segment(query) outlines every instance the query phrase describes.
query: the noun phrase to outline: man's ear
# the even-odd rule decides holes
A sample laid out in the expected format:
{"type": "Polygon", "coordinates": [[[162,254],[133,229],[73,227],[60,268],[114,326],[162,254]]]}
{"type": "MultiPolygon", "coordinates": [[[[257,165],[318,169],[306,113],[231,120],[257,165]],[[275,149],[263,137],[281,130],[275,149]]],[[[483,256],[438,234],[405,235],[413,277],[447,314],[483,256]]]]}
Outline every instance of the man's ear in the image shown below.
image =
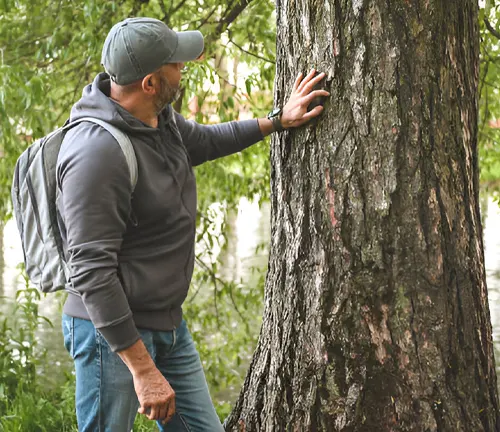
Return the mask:
{"type": "Polygon", "coordinates": [[[156,92],[155,85],[155,78],[153,74],[149,74],[144,77],[142,81],[142,88],[144,92],[145,93],[149,94],[153,94],[156,92]]]}

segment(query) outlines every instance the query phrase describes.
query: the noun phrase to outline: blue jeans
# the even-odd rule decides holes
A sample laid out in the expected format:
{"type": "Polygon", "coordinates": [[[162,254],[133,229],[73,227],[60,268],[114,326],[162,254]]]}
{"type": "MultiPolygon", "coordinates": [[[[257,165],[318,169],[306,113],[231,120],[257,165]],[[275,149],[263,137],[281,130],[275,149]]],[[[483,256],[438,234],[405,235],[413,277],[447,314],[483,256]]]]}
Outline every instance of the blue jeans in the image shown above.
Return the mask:
{"type": "MultiPolygon", "coordinates": [[[[134,388],[131,373],[118,355],[110,350],[109,345],[90,321],[63,315],[62,323],[65,346],[74,360],[76,375],[76,410],[79,432],[128,432],[132,430],[139,404],[134,388]]],[[[165,425],[157,422],[160,431],[173,432],[191,432],[200,431],[219,432],[223,430],[211,400],[199,356],[184,320],[178,329],[164,332],[160,331],[139,330],[143,341],[158,368],[175,391],[176,415],[165,425]]]]}

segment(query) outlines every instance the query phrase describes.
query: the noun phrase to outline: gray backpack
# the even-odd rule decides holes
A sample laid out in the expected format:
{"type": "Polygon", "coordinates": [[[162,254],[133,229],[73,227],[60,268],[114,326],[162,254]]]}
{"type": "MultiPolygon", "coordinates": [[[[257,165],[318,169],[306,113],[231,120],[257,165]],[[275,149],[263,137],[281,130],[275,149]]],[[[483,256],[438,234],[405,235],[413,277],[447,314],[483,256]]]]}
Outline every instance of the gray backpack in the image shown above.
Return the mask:
{"type": "Polygon", "coordinates": [[[98,124],[112,134],[120,146],[125,156],[130,172],[130,179],[133,191],[137,182],[138,171],[136,158],[133,147],[128,136],[115,127],[101,120],[94,118],[83,118],[75,122],[68,123],[46,136],[36,141],[21,154],[16,164],[12,188],[12,198],[14,213],[20,234],[24,255],[24,260],[26,272],[32,283],[43,292],[52,292],[64,289],[69,277],[69,269],[65,259],[61,234],[59,230],[56,206],[56,165],[59,151],[65,134],[69,129],[77,124],[85,121],[98,124]]]}

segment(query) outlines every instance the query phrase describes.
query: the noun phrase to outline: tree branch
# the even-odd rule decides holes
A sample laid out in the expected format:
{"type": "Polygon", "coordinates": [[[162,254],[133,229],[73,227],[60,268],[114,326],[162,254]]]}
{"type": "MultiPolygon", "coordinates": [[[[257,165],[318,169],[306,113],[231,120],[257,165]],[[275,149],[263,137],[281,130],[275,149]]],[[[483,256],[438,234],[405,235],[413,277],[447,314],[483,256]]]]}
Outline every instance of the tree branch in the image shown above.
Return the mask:
{"type": "Polygon", "coordinates": [[[209,41],[211,42],[218,39],[220,36],[227,28],[244,10],[253,0],[240,0],[232,9],[228,9],[232,6],[230,4],[228,8],[225,12],[221,20],[215,30],[212,34],[209,41]]]}
{"type": "Polygon", "coordinates": [[[173,15],[186,3],[187,0],[182,0],[174,7],[176,8],[170,9],[169,13],[171,17],[173,15]]]}
{"type": "Polygon", "coordinates": [[[200,30],[202,26],[206,24],[210,19],[213,15],[217,9],[218,7],[218,5],[216,5],[210,12],[202,22],[198,25],[197,30],[200,30]]]}
{"type": "Polygon", "coordinates": [[[166,23],[165,24],[169,25],[170,15],[170,10],[171,10],[173,5],[173,1],[170,2],[170,6],[167,10],[167,7],[165,3],[165,0],[160,0],[159,3],[161,9],[164,15],[162,21],[166,23]]]}
{"type": "Polygon", "coordinates": [[[230,296],[230,298],[234,308],[242,321],[248,330],[248,321],[243,315],[240,311],[234,298],[232,288],[232,284],[224,281],[217,276],[208,265],[203,262],[200,258],[196,257],[195,259],[197,264],[204,268],[211,278],[214,285],[214,290],[217,291],[218,283],[227,288],[230,296]]]}
{"type": "Polygon", "coordinates": [[[140,9],[143,4],[148,4],[150,0],[136,0],[133,4],[132,10],[130,16],[136,16],[140,9]]]}
{"type": "Polygon", "coordinates": [[[231,43],[238,48],[238,49],[247,54],[254,57],[269,63],[275,64],[276,62],[267,58],[261,56],[255,53],[253,53],[245,49],[239,45],[235,43],[232,39],[229,39],[230,44],[231,43]]]}
{"type": "Polygon", "coordinates": [[[500,32],[499,32],[495,29],[487,18],[484,18],[484,22],[486,27],[492,35],[496,37],[498,39],[500,39],[500,32]]]}

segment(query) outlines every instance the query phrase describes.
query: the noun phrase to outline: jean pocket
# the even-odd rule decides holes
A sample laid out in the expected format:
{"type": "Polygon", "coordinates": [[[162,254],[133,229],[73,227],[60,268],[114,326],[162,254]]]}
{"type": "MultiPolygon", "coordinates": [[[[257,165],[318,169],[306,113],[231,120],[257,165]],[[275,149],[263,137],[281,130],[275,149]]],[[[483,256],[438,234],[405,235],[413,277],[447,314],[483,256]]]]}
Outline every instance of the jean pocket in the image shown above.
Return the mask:
{"type": "Polygon", "coordinates": [[[165,432],[192,432],[188,425],[186,421],[180,413],[176,412],[169,422],[164,425],[160,422],[157,422],[160,431],[165,432]]]}
{"type": "Polygon", "coordinates": [[[178,416],[183,429],[180,429],[184,432],[190,432],[191,430],[188,425],[184,418],[183,417],[180,413],[176,413],[177,417],[178,416]]]}
{"type": "Polygon", "coordinates": [[[74,318],[63,314],[62,321],[62,325],[64,345],[71,357],[74,357],[74,318]]]}

